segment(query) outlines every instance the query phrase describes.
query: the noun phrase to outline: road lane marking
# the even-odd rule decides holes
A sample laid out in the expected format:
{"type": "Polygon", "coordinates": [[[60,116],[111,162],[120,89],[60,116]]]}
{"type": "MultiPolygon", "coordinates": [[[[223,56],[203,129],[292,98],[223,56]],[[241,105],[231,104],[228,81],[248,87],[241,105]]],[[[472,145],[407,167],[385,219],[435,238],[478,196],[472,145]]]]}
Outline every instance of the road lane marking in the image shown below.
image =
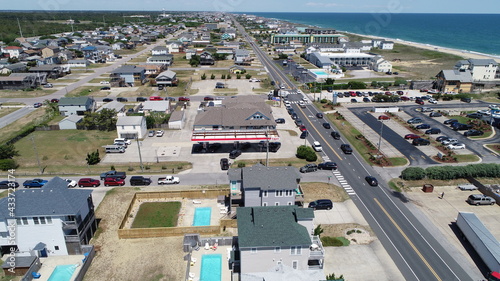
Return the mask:
{"type": "Polygon", "coordinates": [[[442,280],[432,267],[412,242],[406,234],[395,221],[385,208],[382,205],[378,200],[377,198],[374,198],[374,200],[379,207],[389,219],[400,233],[407,242],[424,263],[431,272],[436,278],[436,279],[441,281],[442,280]]]}

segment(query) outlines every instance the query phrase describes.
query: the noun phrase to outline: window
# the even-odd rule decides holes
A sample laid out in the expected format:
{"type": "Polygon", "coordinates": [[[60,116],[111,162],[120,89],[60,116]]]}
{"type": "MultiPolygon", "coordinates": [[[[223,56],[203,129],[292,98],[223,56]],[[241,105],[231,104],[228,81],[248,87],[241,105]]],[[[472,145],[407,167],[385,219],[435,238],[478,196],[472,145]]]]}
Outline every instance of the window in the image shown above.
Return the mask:
{"type": "Polygon", "coordinates": [[[275,206],[279,206],[279,202],[275,202],[275,206]]]}
{"type": "Polygon", "coordinates": [[[298,262],[299,261],[296,260],[292,261],[292,267],[293,269],[297,269],[298,267],[298,262]]]}
{"type": "Polygon", "coordinates": [[[267,206],[269,204],[267,202],[263,202],[263,205],[261,206],[267,206]]]}
{"type": "Polygon", "coordinates": [[[281,247],[275,247],[274,252],[276,253],[280,253],[281,251],[281,247]]]}
{"type": "Polygon", "coordinates": [[[50,224],[52,224],[52,218],[50,217],[45,218],[47,219],[47,223],[50,224]]]}
{"type": "Polygon", "coordinates": [[[16,218],[16,223],[17,225],[21,225],[22,223],[21,218],[16,218]]]}
{"type": "Polygon", "coordinates": [[[54,247],[56,251],[59,250],[59,246],[54,246],[54,247]]]}
{"type": "Polygon", "coordinates": [[[42,224],[46,224],[46,220],[45,217],[41,217],[39,218],[40,220],[41,225],[42,224]]]}
{"type": "Polygon", "coordinates": [[[263,197],[268,197],[268,191],[263,191],[262,194],[263,197]]]}
{"type": "Polygon", "coordinates": [[[34,224],[37,225],[39,224],[39,218],[37,217],[33,217],[34,224]]]}
{"type": "Polygon", "coordinates": [[[290,254],[293,255],[301,255],[301,246],[292,246],[290,249],[290,254]]]}
{"type": "Polygon", "coordinates": [[[291,206],[292,204],[293,203],[289,201],[287,204],[287,205],[291,206]]]}
{"type": "Polygon", "coordinates": [[[257,248],[251,248],[251,253],[257,253],[257,248]]]}
{"type": "Polygon", "coordinates": [[[26,217],[21,218],[22,220],[22,224],[24,225],[28,225],[28,218],[26,217]]]}

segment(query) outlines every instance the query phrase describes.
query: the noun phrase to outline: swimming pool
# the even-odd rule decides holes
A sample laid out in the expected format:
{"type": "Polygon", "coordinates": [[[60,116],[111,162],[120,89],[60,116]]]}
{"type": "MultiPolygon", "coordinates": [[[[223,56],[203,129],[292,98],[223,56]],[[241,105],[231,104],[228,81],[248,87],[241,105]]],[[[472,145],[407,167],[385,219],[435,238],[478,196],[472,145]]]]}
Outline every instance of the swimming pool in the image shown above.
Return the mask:
{"type": "Polygon", "coordinates": [[[209,255],[202,255],[202,260],[200,276],[200,281],[221,281],[222,259],[222,255],[220,254],[211,254],[209,255]]]}
{"type": "Polygon", "coordinates": [[[322,70],[318,70],[312,69],[310,71],[315,74],[318,75],[328,75],[328,73],[322,70]]]}
{"type": "Polygon", "coordinates": [[[48,280],[49,281],[69,281],[71,278],[78,265],[72,264],[68,265],[58,265],[53,271],[48,280]]]}
{"type": "Polygon", "coordinates": [[[211,213],[211,208],[209,207],[199,207],[201,208],[196,208],[195,211],[193,222],[192,226],[208,226],[210,225],[211,213]]]}

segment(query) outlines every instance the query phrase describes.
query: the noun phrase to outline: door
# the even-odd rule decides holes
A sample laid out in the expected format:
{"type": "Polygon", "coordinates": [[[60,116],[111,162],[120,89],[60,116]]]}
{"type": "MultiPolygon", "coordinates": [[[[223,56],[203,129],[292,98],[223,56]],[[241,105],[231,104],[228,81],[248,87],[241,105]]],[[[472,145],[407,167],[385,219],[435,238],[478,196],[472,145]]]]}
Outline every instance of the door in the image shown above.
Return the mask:
{"type": "Polygon", "coordinates": [[[46,248],[45,248],[41,250],[40,251],[40,257],[48,257],[46,248]]]}

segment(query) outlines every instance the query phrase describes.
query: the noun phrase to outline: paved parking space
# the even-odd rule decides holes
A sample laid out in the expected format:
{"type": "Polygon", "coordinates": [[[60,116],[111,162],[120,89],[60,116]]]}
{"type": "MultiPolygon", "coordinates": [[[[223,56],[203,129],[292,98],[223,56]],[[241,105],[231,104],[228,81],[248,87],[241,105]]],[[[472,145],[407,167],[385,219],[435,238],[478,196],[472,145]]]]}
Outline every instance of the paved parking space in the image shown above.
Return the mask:
{"type": "MultiPolygon", "coordinates": [[[[193,81],[191,88],[200,90],[196,95],[221,95],[221,93],[215,93],[215,86],[217,82],[222,82],[226,84],[226,88],[231,89],[236,89],[236,94],[241,95],[245,95],[252,94],[254,89],[260,89],[260,83],[256,82],[250,82],[246,79],[229,79],[231,80],[215,79],[214,80],[208,79],[210,80],[193,81]]],[[[224,91],[224,93],[230,93],[225,91],[224,91]]]]}

